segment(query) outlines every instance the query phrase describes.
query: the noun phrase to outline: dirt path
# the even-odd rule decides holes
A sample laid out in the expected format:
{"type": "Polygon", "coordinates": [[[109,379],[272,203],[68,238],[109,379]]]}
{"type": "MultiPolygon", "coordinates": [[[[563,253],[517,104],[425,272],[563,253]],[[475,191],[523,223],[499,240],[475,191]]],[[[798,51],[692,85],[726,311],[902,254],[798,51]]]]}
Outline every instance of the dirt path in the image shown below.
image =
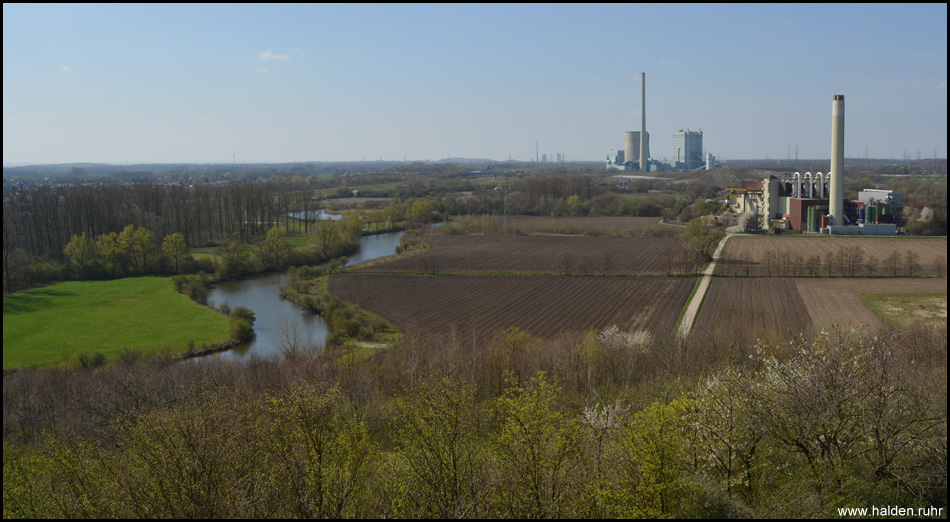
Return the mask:
{"type": "Polygon", "coordinates": [[[689,304],[684,315],[678,331],[679,337],[685,337],[690,331],[697,316],[701,304],[709,287],[717,262],[724,247],[728,239],[739,234],[727,234],[721,241],[714,252],[712,260],[705,271],[703,277],[695,294],[689,304]]]}

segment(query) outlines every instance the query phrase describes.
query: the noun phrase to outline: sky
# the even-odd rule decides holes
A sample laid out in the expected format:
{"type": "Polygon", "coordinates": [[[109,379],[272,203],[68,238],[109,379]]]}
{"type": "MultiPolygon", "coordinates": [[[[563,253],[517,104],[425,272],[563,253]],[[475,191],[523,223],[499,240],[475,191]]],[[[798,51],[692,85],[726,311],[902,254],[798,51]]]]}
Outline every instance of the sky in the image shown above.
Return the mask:
{"type": "Polygon", "coordinates": [[[864,158],[947,157],[947,4],[696,4],[474,4],[357,4],[65,5],[4,3],[3,8],[3,164],[96,162],[119,164],[397,160],[435,160],[454,157],[533,161],[538,154],[562,153],[567,161],[602,161],[609,149],[623,149],[625,131],[640,129],[640,74],[646,72],[646,116],[652,158],[672,158],[672,133],[681,129],[702,130],[705,150],[724,160],[770,158],[829,158],[832,96],[846,95],[845,155],[864,158]]]}

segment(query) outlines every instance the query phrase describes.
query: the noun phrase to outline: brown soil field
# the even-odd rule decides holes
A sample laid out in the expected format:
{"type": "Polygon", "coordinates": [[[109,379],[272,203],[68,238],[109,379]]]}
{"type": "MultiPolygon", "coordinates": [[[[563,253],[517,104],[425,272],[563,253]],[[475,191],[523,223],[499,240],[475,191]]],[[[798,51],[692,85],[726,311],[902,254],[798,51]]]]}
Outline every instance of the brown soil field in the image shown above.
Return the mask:
{"type": "MultiPolygon", "coordinates": [[[[684,241],[677,237],[549,236],[457,235],[430,234],[421,238],[430,246],[426,252],[370,267],[367,271],[442,273],[483,273],[487,272],[569,274],[665,274],[670,260],[685,254],[688,250],[684,241]]],[[[681,273],[680,264],[675,264],[675,273],[681,273]]]]}
{"type": "Polygon", "coordinates": [[[362,208],[369,208],[373,209],[382,208],[392,202],[392,198],[362,197],[348,197],[344,198],[336,198],[324,200],[331,209],[362,208]]]}
{"type": "MultiPolygon", "coordinates": [[[[642,235],[651,234],[660,235],[667,233],[674,235],[681,233],[682,229],[667,226],[659,225],[660,218],[656,217],[608,216],[599,217],[577,216],[560,216],[556,217],[534,216],[509,216],[509,225],[513,231],[524,234],[565,234],[588,235],[642,235]]],[[[493,215],[488,217],[491,231],[502,231],[504,216],[493,215]]],[[[483,216],[455,216],[454,220],[462,224],[468,219],[479,220],[483,216]]]]}
{"type": "Polygon", "coordinates": [[[947,272],[947,239],[880,237],[848,237],[836,236],[814,237],[790,236],[762,236],[736,236],[728,241],[721,261],[717,267],[716,275],[785,276],[829,276],[829,257],[831,261],[831,277],[860,277],[877,276],[900,277],[926,275],[946,276],[947,272]],[[918,266],[912,270],[908,268],[907,251],[916,254],[918,266]],[[873,264],[869,267],[867,261],[873,258],[873,264]]]}
{"type": "Polygon", "coordinates": [[[859,293],[930,293],[947,292],[947,279],[922,278],[864,279],[855,278],[823,279],[803,278],[794,280],[801,298],[805,305],[813,326],[817,329],[827,328],[837,325],[857,327],[865,326],[874,329],[883,327],[884,323],[860,301],[859,293]]]}
{"type": "Polygon", "coordinates": [[[778,335],[788,339],[789,334],[796,335],[802,332],[808,333],[812,332],[812,323],[806,305],[800,296],[794,280],[779,278],[714,278],[700,309],[699,315],[690,334],[751,340],[763,335],[773,336],[778,335]]]}
{"type": "Polygon", "coordinates": [[[541,337],[550,337],[562,332],[605,328],[614,324],[625,330],[647,330],[656,335],[669,335],[695,283],[695,278],[555,277],[512,276],[423,276],[353,274],[330,276],[329,287],[331,293],[388,319],[402,329],[415,325],[433,333],[448,333],[452,331],[467,335],[473,332],[488,335],[513,325],[541,337]]]}

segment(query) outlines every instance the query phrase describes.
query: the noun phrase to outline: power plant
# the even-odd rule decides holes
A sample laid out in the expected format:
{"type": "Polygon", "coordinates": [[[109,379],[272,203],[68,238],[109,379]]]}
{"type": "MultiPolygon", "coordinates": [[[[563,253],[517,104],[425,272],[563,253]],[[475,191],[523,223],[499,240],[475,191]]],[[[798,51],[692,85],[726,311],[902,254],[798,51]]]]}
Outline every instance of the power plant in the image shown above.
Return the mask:
{"type": "Polygon", "coordinates": [[[625,131],[624,136],[624,148],[620,150],[612,149],[608,151],[605,160],[607,169],[626,170],[639,170],[640,172],[671,171],[708,170],[715,166],[715,161],[711,154],[703,156],[702,132],[686,131],[681,130],[673,134],[673,160],[666,162],[662,162],[651,159],[649,143],[650,135],[646,130],[645,73],[641,73],[641,120],[640,131],[625,131]]]}
{"type": "Polygon", "coordinates": [[[728,189],[731,209],[737,213],[753,212],[766,219],[766,226],[789,229],[798,231],[848,235],[894,235],[902,213],[901,194],[885,190],[872,189],[860,191],[858,201],[846,201],[843,196],[844,186],[844,95],[834,95],[832,110],[832,125],[830,170],[828,174],[806,172],[803,177],[798,171],[782,180],[773,175],[761,181],[743,181],[741,188],[728,189]]]}

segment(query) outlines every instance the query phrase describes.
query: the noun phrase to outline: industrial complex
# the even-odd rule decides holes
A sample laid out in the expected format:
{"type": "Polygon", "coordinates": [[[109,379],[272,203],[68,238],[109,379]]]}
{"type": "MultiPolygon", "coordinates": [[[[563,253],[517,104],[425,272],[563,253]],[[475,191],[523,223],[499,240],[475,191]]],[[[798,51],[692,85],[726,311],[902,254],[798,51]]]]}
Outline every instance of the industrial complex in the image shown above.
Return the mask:
{"type": "Polygon", "coordinates": [[[703,156],[703,136],[702,131],[679,130],[673,133],[673,160],[662,162],[650,158],[649,140],[650,136],[646,129],[645,106],[645,73],[641,73],[641,131],[625,131],[624,150],[610,149],[606,155],[606,168],[620,170],[637,170],[643,172],[706,170],[713,168],[715,162],[711,154],[703,156]]]}
{"type": "Polygon", "coordinates": [[[797,172],[782,179],[772,175],[760,181],[743,181],[741,187],[728,189],[730,207],[734,213],[753,213],[759,215],[767,226],[806,232],[818,232],[832,234],[891,235],[896,234],[902,212],[901,194],[885,190],[870,189],[861,191],[857,201],[846,201],[843,196],[844,176],[844,95],[834,95],[832,117],[832,144],[830,170],[828,174],[807,172],[803,175],[797,172]]]}

